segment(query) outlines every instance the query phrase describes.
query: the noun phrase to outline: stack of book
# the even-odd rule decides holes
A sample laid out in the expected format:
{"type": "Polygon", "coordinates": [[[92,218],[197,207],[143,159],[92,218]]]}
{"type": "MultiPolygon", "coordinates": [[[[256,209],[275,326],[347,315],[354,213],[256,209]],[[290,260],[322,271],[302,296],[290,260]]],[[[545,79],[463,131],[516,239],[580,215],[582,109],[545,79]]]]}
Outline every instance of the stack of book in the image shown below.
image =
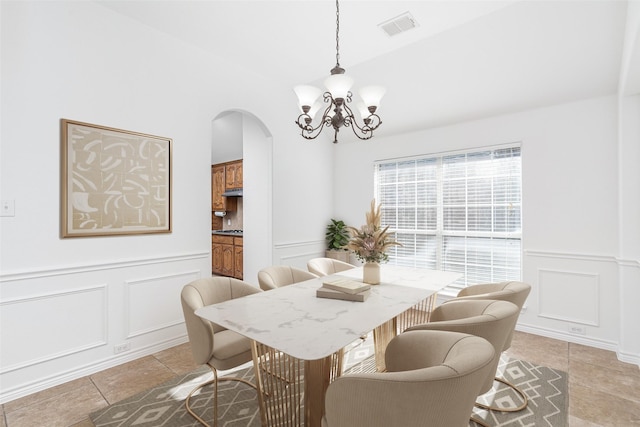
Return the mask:
{"type": "Polygon", "coordinates": [[[316,292],[316,297],[324,298],[337,299],[362,302],[366,300],[370,293],[371,285],[351,279],[345,278],[333,278],[324,280],[322,287],[318,288],[316,292]]]}

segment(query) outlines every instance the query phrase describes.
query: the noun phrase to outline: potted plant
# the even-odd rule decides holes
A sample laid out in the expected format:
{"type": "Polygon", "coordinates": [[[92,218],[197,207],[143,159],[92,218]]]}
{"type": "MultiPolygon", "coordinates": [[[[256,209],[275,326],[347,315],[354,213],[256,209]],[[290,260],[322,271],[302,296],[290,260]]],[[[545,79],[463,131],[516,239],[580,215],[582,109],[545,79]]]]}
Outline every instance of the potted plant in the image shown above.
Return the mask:
{"type": "Polygon", "coordinates": [[[325,257],[341,260],[339,261],[349,262],[349,252],[345,247],[349,241],[349,233],[346,225],[342,220],[331,219],[331,223],[327,227],[325,235],[327,246],[325,253],[325,257]]]}
{"type": "Polygon", "coordinates": [[[354,252],[357,258],[361,261],[365,263],[363,269],[363,282],[371,284],[378,284],[380,281],[380,269],[379,264],[388,261],[388,255],[386,251],[389,247],[395,245],[402,246],[401,244],[393,240],[387,231],[389,227],[381,228],[381,205],[376,206],[374,198],[371,203],[370,211],[366,215],[366,224],[358,228],[347,226],[350,235],[350,239],[346,248],[354,252]]]}

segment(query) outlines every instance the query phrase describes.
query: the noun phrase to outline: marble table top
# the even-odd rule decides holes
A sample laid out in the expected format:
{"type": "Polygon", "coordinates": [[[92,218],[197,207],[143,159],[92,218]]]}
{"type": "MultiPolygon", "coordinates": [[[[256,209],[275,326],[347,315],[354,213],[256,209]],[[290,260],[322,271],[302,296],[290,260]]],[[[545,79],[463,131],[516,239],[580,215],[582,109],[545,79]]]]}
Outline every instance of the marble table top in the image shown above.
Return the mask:
{"type": "Polygon", "coordinates": [[[315,295],[316,289],[322,286],[322,280],[331,277],[347,277],[357,280],[362,280],[362,267],[356,268],[323,278],[314,279],[229,301],[204,307],[196,311],[196,315],[302,360],[317,360],[332,354],[387,321],[415,305],[459,278],[462,274],[440,271],[381,265],[381,284],[372,286],[370,295],[366,301],[358,302],[320,298],[315,295]]]}

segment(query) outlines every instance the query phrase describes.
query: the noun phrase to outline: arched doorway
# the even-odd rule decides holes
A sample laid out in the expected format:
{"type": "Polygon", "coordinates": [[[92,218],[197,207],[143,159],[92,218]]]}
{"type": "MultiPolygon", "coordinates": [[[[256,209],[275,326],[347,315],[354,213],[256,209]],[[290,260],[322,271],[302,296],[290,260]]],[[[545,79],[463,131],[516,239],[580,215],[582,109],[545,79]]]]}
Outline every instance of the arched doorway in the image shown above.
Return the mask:
{"type": "Polygon", "coordinates": [[[262,268],[272,264],[272,167],[273,139],[270,132],[261,120],[251,113],[243,110],[227,110],[217,115],[212,122],[211,157],[212,164],[222,163],[243,158],[243,180],[242,217],[244,264],[244,281],[257,285],[257,272],[262,268]]]}

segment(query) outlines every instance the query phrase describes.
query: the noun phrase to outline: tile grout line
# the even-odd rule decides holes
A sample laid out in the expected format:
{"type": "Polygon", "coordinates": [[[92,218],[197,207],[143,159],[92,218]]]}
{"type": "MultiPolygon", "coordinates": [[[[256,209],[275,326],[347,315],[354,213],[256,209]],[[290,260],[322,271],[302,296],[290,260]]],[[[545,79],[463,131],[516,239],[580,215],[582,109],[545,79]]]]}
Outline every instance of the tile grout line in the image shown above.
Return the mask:
{"type": "Polygon", "coordinates": [[[104,400],[107,404],[107,405],[111,405],[113,403],[109,402],[109,401],[100,388],[94,380],[92,376],[91,375],[87,377],[91,383],[96,389],[100,395],[104,400]]]}

